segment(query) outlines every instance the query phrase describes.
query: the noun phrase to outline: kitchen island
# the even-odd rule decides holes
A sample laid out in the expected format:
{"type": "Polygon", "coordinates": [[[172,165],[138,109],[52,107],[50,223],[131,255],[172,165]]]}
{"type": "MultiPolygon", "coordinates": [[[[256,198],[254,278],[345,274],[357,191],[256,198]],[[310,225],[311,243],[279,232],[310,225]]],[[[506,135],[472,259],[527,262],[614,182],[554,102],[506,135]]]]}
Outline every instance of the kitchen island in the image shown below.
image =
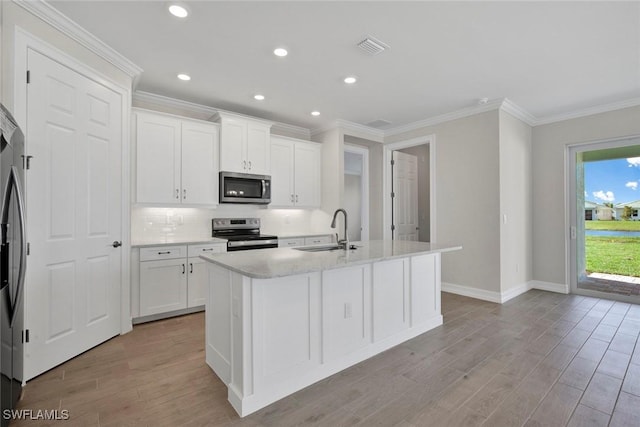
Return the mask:
{"type": "Polygon", "coordinates": [[[458,246],[406,241],[359,241],[355,250],[310,251],[306,249],[281,248],[203,255],[203,259],[209,261],[209,289],[206,305],[206,362],[228,387],[228,399],[240,416],[245,416],[292,393],[442,324],[440,305],[440,262],[442,253],[462,249],[458,246]]]}

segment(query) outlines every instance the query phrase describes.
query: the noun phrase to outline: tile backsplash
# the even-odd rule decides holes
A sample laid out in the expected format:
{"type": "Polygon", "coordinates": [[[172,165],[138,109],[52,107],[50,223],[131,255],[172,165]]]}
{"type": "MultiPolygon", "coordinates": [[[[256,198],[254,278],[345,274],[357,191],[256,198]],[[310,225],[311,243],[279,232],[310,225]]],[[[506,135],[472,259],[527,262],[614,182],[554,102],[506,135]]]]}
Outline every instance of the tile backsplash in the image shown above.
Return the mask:
{"type": "Polygon", "coordinates": [[[336,231],[330,228],[331,216],[319,209],[312,210],[306,209],[274,209],[252,206],[224,205],[214,209],[186,208],[179,207],[173,208],[139,207],[133,207],[131,218],[131,235],[132,241],[173,238],[177,239],[194,237],[205,238],[211,235],[211,218],[239,217],[257,217],[261,219],[261,231],[265,233],[281,235],[325,233],[330,234],[336,231]]]}

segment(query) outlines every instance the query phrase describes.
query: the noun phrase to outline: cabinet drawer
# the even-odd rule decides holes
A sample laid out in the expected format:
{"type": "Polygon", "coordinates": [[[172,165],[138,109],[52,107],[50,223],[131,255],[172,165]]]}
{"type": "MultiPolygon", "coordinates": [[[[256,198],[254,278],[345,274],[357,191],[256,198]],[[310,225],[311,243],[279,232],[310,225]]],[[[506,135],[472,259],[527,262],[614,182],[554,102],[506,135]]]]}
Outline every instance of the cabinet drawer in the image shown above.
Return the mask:
{"type": "Polygon", "coordinates": [[[278,246],[281,247],[289,247],[304,246],[305,243],[303,238],[289,238],[287,239],[279,239],[278,242],[278,246]]]}
{"type": "Polygon", "coordinates": [[[140,248],[140,261],[147,261],[167,259],[186,258],[187,254],[187,245],[182,245],[180,246],[166,246],[152,247],[140,248]]]}
{"type": "Polygon", "coordinates": [[[188,257],[197,257],[204,254],[217,253],[226,252],[226,244],[222,243],[218,243],[216,244],[211,244],[189,245],[188,248],[188,257]]]}
{"type": "Polygon", "coordinates": [[[306,245],[327,244],[332,243],[332,237],[328,235],[324,235],[326,236],[322,236],[306,237],[304,240],[304,244],[306,245]]]}

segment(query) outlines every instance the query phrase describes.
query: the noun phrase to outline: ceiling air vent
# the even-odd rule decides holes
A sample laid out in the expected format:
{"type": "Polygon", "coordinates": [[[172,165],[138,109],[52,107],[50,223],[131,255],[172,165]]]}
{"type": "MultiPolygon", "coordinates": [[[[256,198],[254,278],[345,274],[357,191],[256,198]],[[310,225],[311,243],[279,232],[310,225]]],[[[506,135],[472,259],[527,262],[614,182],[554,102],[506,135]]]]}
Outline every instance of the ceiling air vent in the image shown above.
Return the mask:
{"type": "Polygon", "coordinates": [[[389,48],[389,46],[382,42],[372,37],[368,36],[365,39],[358,43],[358,47],[368,54],[373,56],[378,54],[389,48]]]}
{"type": "Polygon", "coordinates": [[[389,121],[382,119],[377,119],[377,120],[370,122],[366,124],[367,126],[375,128],[382,129],[389,127],[392,123],[389,121]]]}

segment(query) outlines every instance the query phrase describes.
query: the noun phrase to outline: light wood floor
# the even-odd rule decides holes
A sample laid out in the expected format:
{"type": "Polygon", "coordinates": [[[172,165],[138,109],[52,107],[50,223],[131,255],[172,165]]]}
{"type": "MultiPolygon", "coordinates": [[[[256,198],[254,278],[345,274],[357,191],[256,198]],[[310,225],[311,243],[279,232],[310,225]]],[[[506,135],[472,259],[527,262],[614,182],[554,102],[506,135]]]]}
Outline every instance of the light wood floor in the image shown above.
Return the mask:
{"type": "Polygon", "coordinates": [[[243,419],[237,416],[226,399],[226,388],[204,362],[204,317],[202,313],[136,326],[131,333],[115,338],[31,381],[26,385],[20,408],[39,409],[67,409],[72,417],[69,421],[45,422],[15,421],[12,426],[42,425],[69,426],[292,426],[296,425],[339,426],[536,426],[640,426],[640,306],[584,297],[531,291],[503,305],[443,293],[444,325],[277,402],[243,419]]]}

